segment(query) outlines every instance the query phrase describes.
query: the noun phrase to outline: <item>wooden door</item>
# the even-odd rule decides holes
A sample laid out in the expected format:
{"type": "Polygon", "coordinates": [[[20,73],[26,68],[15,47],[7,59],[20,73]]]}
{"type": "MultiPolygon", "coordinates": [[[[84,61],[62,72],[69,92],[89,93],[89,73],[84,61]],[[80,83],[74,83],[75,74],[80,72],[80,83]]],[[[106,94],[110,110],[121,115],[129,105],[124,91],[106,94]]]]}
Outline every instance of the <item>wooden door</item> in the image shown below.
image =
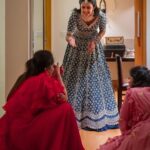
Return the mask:
{"type": "Polygon", "coordinates": [[[134,0],[135,12],[135,65],[146,65],[146,0],[134,0]]]}

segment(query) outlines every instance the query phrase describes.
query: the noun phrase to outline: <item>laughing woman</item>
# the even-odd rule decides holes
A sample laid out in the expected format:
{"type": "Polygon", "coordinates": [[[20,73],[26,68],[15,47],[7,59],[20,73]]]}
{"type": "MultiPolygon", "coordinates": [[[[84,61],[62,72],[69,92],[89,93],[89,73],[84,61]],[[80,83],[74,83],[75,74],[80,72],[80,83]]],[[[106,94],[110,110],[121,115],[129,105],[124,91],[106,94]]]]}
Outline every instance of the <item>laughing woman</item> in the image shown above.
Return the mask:
{"type": "Polygon", "coordinates": [[[76,115],[76,117],[79,127],[84,129],[89,130],[101,131],[117,127],[118,121],[118,112],[114,97],[114,96],[110,74],[105,58],[103,48],[101,42],[102,37],[105,33],[106,21],[106,17],[104,13],[100,11],[96,4],[96,0],[79,0],[80,8],[78,9],[74,9],[70,17],[68,24],[68,28],[66,38],[68,45],[65,54],[63,62],[64,72],[63,79],[67,89],[68,94],[69,102],[73,107],[76,115]]]}

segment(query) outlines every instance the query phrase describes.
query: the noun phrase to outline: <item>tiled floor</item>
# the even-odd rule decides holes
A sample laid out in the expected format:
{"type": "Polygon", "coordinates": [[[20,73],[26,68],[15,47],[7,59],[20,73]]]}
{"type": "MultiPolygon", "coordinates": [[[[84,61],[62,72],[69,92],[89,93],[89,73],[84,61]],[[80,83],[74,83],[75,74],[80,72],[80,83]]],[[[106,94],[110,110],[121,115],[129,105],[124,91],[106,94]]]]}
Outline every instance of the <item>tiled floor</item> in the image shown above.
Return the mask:
{"type": "Polygon", "coordinates": [[[118,129],[112,129],[114,130],[110,130],[101,132],[96,132],[90,131],[80,130],[81,139],[84,147],[85,149],[86,150],[96,150],[99,146],[101,144],[105,143],[108,138],[109,137],[113,137],[117,135],[120,135],[120,130],[118,129]]]}

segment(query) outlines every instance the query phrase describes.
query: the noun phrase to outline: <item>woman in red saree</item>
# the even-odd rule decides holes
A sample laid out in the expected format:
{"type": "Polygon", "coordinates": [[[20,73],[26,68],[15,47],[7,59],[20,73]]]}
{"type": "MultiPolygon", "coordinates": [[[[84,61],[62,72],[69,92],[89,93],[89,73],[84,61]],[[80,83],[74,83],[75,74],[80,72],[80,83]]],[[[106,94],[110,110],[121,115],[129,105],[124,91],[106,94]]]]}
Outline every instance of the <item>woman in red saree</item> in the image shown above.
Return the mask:
{"type": "Polygon", "coordinates": [[[47,51],[42,50],[35,53],[32,59],[28,60],[26,64],[26,72],[18,78],[17,82],[12,89],[8,97],[7,102],[4,106],[5,113],[0,120],[0,150],[82,150],[84,149],[82,145],[74,114],[72,109],[66,100],[67,100],[67,96],[65,88],[60,75],[60,69],[58,65],[54,66],[54,62],[53,57],[51,53],[47,51]]]}
{"type": "Polygon", "coordinates": [[[131,78],[130,84],[131,88],[127,91],[125,100],[121,109],[120,118],[120,125],[121,135],[108,140],[104,145],[100,146],[100,150],[150,150],[150,71],[145,67],[140,66],[136,66],[130,70],[130,74],[131,78]]]}

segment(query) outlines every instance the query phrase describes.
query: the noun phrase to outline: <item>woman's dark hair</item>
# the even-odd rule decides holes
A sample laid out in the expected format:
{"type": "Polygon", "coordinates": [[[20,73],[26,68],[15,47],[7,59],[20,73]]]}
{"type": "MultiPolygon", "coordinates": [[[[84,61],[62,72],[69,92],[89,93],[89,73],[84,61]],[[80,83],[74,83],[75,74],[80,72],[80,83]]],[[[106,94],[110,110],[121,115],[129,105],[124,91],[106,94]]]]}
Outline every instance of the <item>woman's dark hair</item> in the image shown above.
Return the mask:
{"type": "Polygon", "coordinates": [[[8,95],[7,99],[8,101],[8,99],[14,92],[28,77],[37,75],[44,71],[47,68],[54,64],[54,60],[53,56],[51,52],[46,50],[40,50],[34,53],[33,58],[29,59],[26,63],[26,71],[21,75],[19,77],[10,91],[8,95]]]}
{"type": "MultiPolygon", "coordinates": [[[[99,14],[99,8],[97,6],[96,0],[87,0],[87,2],[91,3],[93,5],[94,9],[94,16],[98,16],[99,14]]],[[[79,9],[75,8],[74,10],[78,12],[79,13],[81,13],[81,7],[79,9]]],[[[81,5],[81,3],[86,1],[84,0],[79,0],[80,7],[81,5]]]]}
{"type": "Polygon", "coordinates": [[[129,73],[130,73],[130,75],[133,79],[132,84],[131,82],[131,87],[149,87],[150,85],[150,70],[148,70],[148,68],[144,66],[136,66],[132,68],[129,73]]]}
{"type": "Polygon", "coordinates": [[[40,50],[36,52],[35,53],[33,56],[33,58],[32,58],[26,62],[26,72],[25,72],[27,77],[30,76],[38,75],[39,73],[43,72],[45,68],[50,67],[52,64],[53,66],[54,60],[52,53],[46,50],[40,50]]]}

